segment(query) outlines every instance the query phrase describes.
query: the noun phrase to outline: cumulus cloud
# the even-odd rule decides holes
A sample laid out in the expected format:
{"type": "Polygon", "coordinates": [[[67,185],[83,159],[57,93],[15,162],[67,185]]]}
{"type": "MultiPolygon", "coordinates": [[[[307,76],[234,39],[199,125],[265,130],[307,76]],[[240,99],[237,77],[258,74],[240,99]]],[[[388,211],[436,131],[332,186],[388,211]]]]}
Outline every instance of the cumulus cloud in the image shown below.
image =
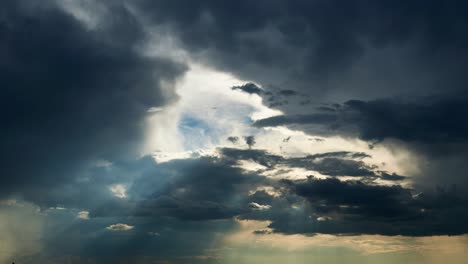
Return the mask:
{"type": "Polygon", "coordinates": [[[126,189],[127,188],[123,185],[121,184],[117,184],[109,187],[110,191],[112,192],[115,197],[123,199],[123,198],[127,198],[126,189]]]}
{"type": "Polygon", "coordinates": [[[116,223],[118,224],[113,224],[105,228],[108,230],[113,231],[126,231],[134,229],[134,226],[129,225],[121,223],[116,223]]]}
{"type": "Polygon", "coordinates": [[[78,212],[77,216],[79,219],[88,220],[89,218],[89,212],[87,211],[82,211],[78,212]]]}

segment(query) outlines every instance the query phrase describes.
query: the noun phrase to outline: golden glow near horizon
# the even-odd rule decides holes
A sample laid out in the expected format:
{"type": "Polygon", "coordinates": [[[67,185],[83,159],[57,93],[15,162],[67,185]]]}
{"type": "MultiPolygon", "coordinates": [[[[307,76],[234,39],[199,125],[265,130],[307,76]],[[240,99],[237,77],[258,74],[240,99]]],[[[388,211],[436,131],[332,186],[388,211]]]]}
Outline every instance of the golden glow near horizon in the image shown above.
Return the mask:
{"type": "Polygon", "coordinates": [[[367,235],[347,236],[341,236],[318,234],[310,236],[296,234],[290,235],[273,233],[259,234],[253,234],[254,230],[268,230],[268,221],[238,220],[239,229],[226,236],[220,254],[225,263],[301,263],[305,262],[330,263],[429,263],[441,263],[445,261],[449,263],[464,263],[468,255],[466,251],[468,244],[468,235],[454,236],[436,236],[418,237],[396,236],[367,235]]]}

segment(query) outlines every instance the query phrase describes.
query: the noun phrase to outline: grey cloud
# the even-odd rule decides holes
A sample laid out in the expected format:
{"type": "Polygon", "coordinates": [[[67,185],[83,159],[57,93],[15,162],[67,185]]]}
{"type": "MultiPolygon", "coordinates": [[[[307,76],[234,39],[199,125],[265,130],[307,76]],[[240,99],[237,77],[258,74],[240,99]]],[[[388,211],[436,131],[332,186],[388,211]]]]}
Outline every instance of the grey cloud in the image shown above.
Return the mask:
{"type": "Polygon", "coordinates": [[[466,114],[465,104],[467,79],[465,62],[468,58],[467,15],[468,5],[459,1],[421,0],[407,2],[383,1],[346,1],[342,0],[286,1],[237,1],[233,3],[206,0],[190,3],[140,0],[134,3],[137,9],[155,25],[164,26],[178,38],[180,45],[190,52],[197,60],[235,74],[246,80],[252,80],[262,85],[265,90],[263,97],[265,104],[283,111],[286,115],[258,121],[254,124],[260,127],[267,126],[287,125],[295,129],[303,129],[313,134],[328,135],[335,133],[376,141],[391,137],[411,142],[409,148],[425,161],[420,179],[427,184],[457,184],[467,186],[466,167],[463,162],[467,157],[465,140],[466,130],[463,119],[466,114]],[[303,100],[295,101],[294,96],[277,98],[276,94],[266,94],[280,90],[295,90],[303,100]],[[316,111],[315,106],[330,102],[346,102],[336,114],[334,104],[327,107],[329,111],[316,111]],[[426,98],[409,101],[394,98],[416,98],[426,98]],[[421,142],[432,146],[420,146],[421,142]]]}
{"type": "Polygon", "coordinates": [[[249,147],[250,149],[256,144],[255,137],[253,136],[245,136],[244,138],[245,142],[249,147]]]}
{"type": "Polygon", "coordinates": [[[128,158],[137,153],[142,142],[144,118],[149,107],[162,106],[177,98],[168,88],[164,93],[159,83],[164,80],[169,84],[185,71],[185,67],[164,59],[145,57],[138,51],[138,47],[145,39],[145,33],[136,18],[124,6],[117,3],[102,6],[112,14],[112,18],[102,18],[102,23],[91,30],[56,5],[54,1],[44,1],[35,4],[28,1],[17,1],[5,0],[0,5],[0,31],[1,39],[0,85],[2,92],[0,110],[4,114],[0,135],[1,153],[1,195],[19,194],[29,199],[40,199],[41,193],[35,191],[47,186],[71,181],[95,160],[111,161],[128,158]]]}
{"type": "Polygon", "coordinates": [[[437,148],[444,145],[467,142],[468,128],[464,120],[468,112],[466,92],[457,94],[410,98],[404,99],[398,98],[374,100],[370,101],[352,100],[347,102],[314,109],[310,114],[300,115],[282,115],[259,120],[254,123],[255,127],[288,126],[302,126],[311,133],[319,132],[329,134],[353,135],[371,142],[377,142],[387,139],[396,139],[406,142],[427,145],[437,148]]]}
{"type": "Polygon", "coordinates": [[[226,139],[229,141],[234,144],[235,144],[239,141],[239,137],[235,136],[230,136],[226,139]]]}
{"type": "Polygon", "coordinates": [[[436,235],[455,235],[467,233],[467,227],[463,224],[468,218],[466,211],[466,200],[462,198],[455,192],[439,191],[417,196],[412,195],[411,190],[397,185],[389,186],[371,185],[358,181],[342,181],[335,178],[321,179],[310,177],[306,180],[283,180],[290,192],[280,197],[272,198],[271,207],[268,211],[256,211],[242,216],[248,219],[272,220],[270,227],[275,232],[291,234],[314,234],[318,233],[348,235],[370,234],[391,235],[425,236],[436,235]]]}
{"type": "Polygon", "coordinates": [[[236,228],[236,224],[232,219],[211,221],[180,221],[175,218],[156,217],[148,218],[137,217],[115,218],[92,218],[87,221],[74,221],[65,212],[60,215],[47,215],[48,224],[41,240],[43,248],[41,253],[32,255],[20,254],[14,258],[15,262],[28,263],[60,263],[69,261],[71,256],[79,256],[79,259],[70,259],[77,262],[84,259],[93,263],[118,263],[122,261],[127,261],[139,263],[152,263],[152,261],[171,261],[177,263],[191,263],[190,261],[182,262],[178,258],[182,256],[189,256],[204,255],[211,249],[217,249],[212,243],[218,244],[222,242],[221,234],[236,228]],[[123,222],[130,226],[135,226],[132,230],[116,231],[107,230],[104,228],[119,222],[123,222]],[[149,232],[156,233],[160,235],[148,235],[149,232]],[[141,258],[137,256],[147,256],[141,258]]]}
{"type": "MultiPolygon", "coordinates": [[[[299,164],[307,161],[286,159],[260,150],[222,149],[220,158],[206,157],[171,161],[158,164],[149,156],[141,160],[113,163],[105,169],[92,170],[85,185],[75,185],[78,190],[73,193],[53,185],[44,193],[43,203],[51,204],[60,200],[64,207],[85,207],[90,213],[87,222],[76,218],[76,211],[58,210],[49,221],[49,228],[69,223],[51,232],[43,239],[49,254],[68,252],[102,259],[119,257],[123,254],[134,255],[143,254],[167,257],[203,253],[210,241],[216,241],[221,233],[236,229],[233,218],[265,220],[271,221],[272,232],[308,234],[318,233],[351,235],[356,234],[411,235],[461,234],[466,232],[463,222],[468,216],[463,214],[466,202],[456,191],[439,190],[436,194],[426,193],[415,196],[412,191],[398,185],[384,186],[361,181],[342,181],[332,177],[328,179],[286,180],[278,181],[262,177],[234,166],[241,159],[263,159],[274,167],[280,164],[299,164]],[[111,183],[128,181],[127,198],[119,199],[110,195],[107,187],[111,183]],[[106,232],[105,228],[117,223],[136,227],[130,230],[124,225],[114,226],[112,230],[127,230],[123,232],[106,232]],[[277,194],[273,195],[261,190],[261,186],[270,186],[277,194]],[[158,232],[160,236],[149,236],[147,232],[158,232]],[[328,220],[319,222],[320,217],[328,220]]],[[[307,160],[339,159],[359,161],[369,156],[364,153],[342,152],[331,152],[312,155],[307,160]]],[[[256,233],[268,235],[268,231],[256,233]]]]}
{"type": "Polygon", "coordinates": [[[288,96],[297,95],[297,92],[293,90],[280,90],[279,93],[284,96],[288,96]]]}
{"type": "Polygon", "coordinates": [[[380,143],[391,145],[395,139],[401,145],[413,152],[415,157],[428,161],[420,164],[421,177],[416,177],[417,185],[430,189],[434,185],[444,185],[457,184],[465,190],[468,186],[467,167],[463,161],[468,155],[467,149],[468,141],[468,127],[465,121],[468,112],[466,92],[454,94],[440,94],[439,96],[383,99],[368,101],[354,100],[315,109],[308,115],[288,115],[273,117],[257,121],[254,125],[258,127],[283,125],[301,129],[312,134],[335,135],[358,137],[369,142],[371,148],[380,143]],[[320,119],[316,116],[326,116],[326,119],[320,119]]]}
{"type": "Polygon", "coordinates": [[[127,224],[119,223],[117,224],[111,224],[110,226],[106,227],[107,230],[116,231],[126,231],[131,230],[135,227],[127,224]]]}
{"type": "Polygon", "coordinates": [[[265,151],[256,149],[248,150],[224,148],[219,150],[226,160],[234,164],[241,160],[250,160],[266,167],[267,170],[283,167],[294,168],[303,168],[309,170],[318,172],[324,175],[336,177],[345,176],[349,176],[375,178],[379,178],[390,181],[396,181],[405,179],[405,177],[394,173],[389,175],[386,171],[381,171],[375,166],[366,164],[362,159],[371,157],[368,154],[360,152],[334,152],[322,153],[300,157],[292,157],[288,158],[277,155],[271,154],[265,151]]]}
{"type": "Polygon", "coordinates": [[[285,116],[283,115],[270,117],[268,118],[257,120],[253,125],[257,127],[271,127],[284,125],[299,124],[329,124],[334,122],[338,119],[335,114],[325,113],[315,113],[317,114],[301,115],[285,116]]]}
{"type": "Polygon", "coordinates": [[[203,157],[198,159],[177,160],[162,164],[155,164],[152,170],[141,176],[132,183],[132,187],[128,190],[129,200],[114,200],[103,204],[90,211],[90,217],[109,216],[121,216],[130,215],[147,217],[166,216],[189,220],[203,220],[232,218],[248,209],[248,204],[243,202],[251,189],[269,181],[262,177],[252,174],[245,173],[241,169],[232,167],[231,163],[212,158],[203,157]]]}
{"type": "Polygon", "coordinates": [[[309,1],[238,1],[232,3],[207,0],[188,3],[181,1],[153,1],[141,0],[132,3],[141,14],[157,25],[165,25],[179,40],[182,46],[198,59],[221,69],[236,73],[244,79],[256,81],[266,87],[270,84],[311,94],[315,103],[324,98],[335,101],[362,98],[368,99],[405,94],[428,94],[439,91],[463,89],[466,77],[463,71],[463,64],[468,54],[465,24],[467,5],[456,1],[414,1],[408,2],[378,1],[372,2],[363,0],[350,2],[341,0],[325,1],[321,0],[309,1]]]}
{"type": "Polygon", "coordinates": [[[235,90],[239,90],[249,94],[255,94],[260,95],[263,91],[263,90],[259,88],[259,87],[252,83],[248,83],[240,86],[235,86],[230,89],[235,90]]]}

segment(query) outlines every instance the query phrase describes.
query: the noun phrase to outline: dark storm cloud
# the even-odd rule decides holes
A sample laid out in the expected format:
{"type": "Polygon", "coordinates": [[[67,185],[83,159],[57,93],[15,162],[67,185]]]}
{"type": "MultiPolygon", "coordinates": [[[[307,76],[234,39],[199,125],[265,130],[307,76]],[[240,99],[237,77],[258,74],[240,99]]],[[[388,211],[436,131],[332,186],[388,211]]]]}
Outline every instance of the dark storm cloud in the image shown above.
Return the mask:
{"type": "Polygon", "coordinates": [[[328,135],[337,133],[351,137],[357,136],[370,141],[369,147],[384,139],[396,138],[420,160],[421,174],[416,177],[425,188],[455,183],[462,188],[468,188],[468,168],[463,161],[468,157],[466,140],[467,128],[463,119],[467,112],[466,104],[468,79],[465,71],[468,58],[468,3],[461,1],[422,0],[410,1],[324,0],[302,1],[238,1],[231,3],[207,0],[189,3],[141,0],[133,3],[141,14],[154,24],[163,25],[177,37],[181,46],[190,51],[197,60],[235,74],[242,78],[260,84],[265,91],[262,96],[266,105],[283,111],[284,115],[256,121],[257,127],[284,125],[315,134],[328,135]],[[269,93],[275,90],[294,90],[300,94],[301,100],[269,93]],[[318,112],[316,107],[325,103],[332,103],[318,112]],[[337,107],[333,103],[347,102],[337,107]]]}
{"type": "Polygon", "coordinates": [[[240,160],[248,160],[253,161],[263,166],[268,170],[279,168],[303,168],[307,170],[315,171],[328,176],[339,177],[344,176],[359,177],[378,178],[389,181],[396,181],[405,179],[406,177],[393,173],[389,174],[384,171],[379,171],[377,166],[368,164],[361,159],[366,158],[371,158],[368,154],[360,152],[330,152],[304,156],[305,157],[287,157],[271,154],[263,150],[251,149],[247,150],[227,148],[218,150],[229,163],[235,164],[240,160]]]}
{"type": "Polygon", "coordinates": [[[465,144],[466,126],[462,119],[466,114],[465,102],[468,80],[465,71],[468,58],[468,16],[468,3],[461,1],[365,1],[324,0],[302,1],[238,1],[234,3],[206,0],[189,3],[141,0],[133,3],[142,15],[154,24],[163,25],[177,37],[182,47],[190,51],[196,59],[260,84],[265,91],[263,97],[265,104],[283,111],[285,115],[257,121],[256,126],[288,125],[295,129],[303,129],[315,134],[329,135],[337,132],[349,136],[357,136],[370,141],[370,148],[378,141],[387,137],[410,142],[410,147],[425,163],[420,179],[427,184],[457,184],[468,186],[466,168],[463,162],[467,157],[465,144]],[[336,114],[334,104],[321,109],[330,111],[317,111],[315,107],[327,103],[337,103],[346,102],[336,114]],[[300,96],[278,96],[272,91],[295,90],[300,96]],[[420,143],[431,144],[429,148],[421,148],[420,143]],[[417,98],[403,100],[397,98],[417,98]],[[310,127],[304,128],[305,123],[310,127]]]}
{"type": "Polygon", "coordinates": [[[245,79],[254,80],[264,86],[270,84],[296,90],[307,91],[313,95],[316,103],[322,98],[346,100],[357,98],[375,98],[404,93],[428,94],[435,91],[463,89],[466,79],[463,69],[468,53],[467,15],[468,5],[461,1],[415,1],[407,2],[358,0],[350,2],[341,0],[287,1],[238,1],[234,2],[205,0],[188,3],[184,1],[154,1],[140,0],[133,3],[143,15],[157,25],[164,25],[179,38],[182,45],[198,58],[221,69],[236,73],[245,79]]]}
{"type": "Polygon", "coordinates": [[[169,260],[174,263],[194,263],[189,260],[185,261],[178,260],[179,257],[186,257],[212,254],[213,244],[218,244],[222,242],[220,234],[236,228],[236,224],[233,219],[210,221],[184,221],[173,218],[158,217],[148,218],[92,218],[86,221],[77,220],[71,215],[63,211],[47,215],[48,224],[45,228],[43,237],[41,241],[44,246],[41,253],[30,256],[21,254],[13,259],[18,263],[67,263],[71,256],[80,256],[73,258],[73,262],[83,260],[92,263],[122,263],[128,261],[135,263],[157,263],[169,260]],[[120,221],[135,227],[126,231],[109,231],[105,227],[120,221]]]}
{"type": "Polygon", "coordinates": [[[152,157],[147,156],[139,159],[122,161],[118,161],[103,165],[98,165],[82,170],[79,177],[67,179],[67,181],[57,183],[49,185],[38,185],[34,187],[28,187],[23,189],[25,198],[31,199],[34,203],[44,209],[51,207],[79,208],[81,210],[88,210],[99,207],[106,203],[118,205],[127,211],[132,205],[114,196],[110,189],[114,185],[119,184],[123,185],[127,190],[137,178],[153,175],[157,167],[155,162],[152,157]]]}
{"type": "MultiPolygon", "coordinates": [[[[393,175],[378,171],[360,161],[369,156],[364,153],[340,152],[322,153],[301,158],[286,158],[269,154],[260,150],[221,149],[221,158],[203,157],[193,159],[175,160],[159,164],[149,157],[131,162],[118,162],[102,167],[97,167],[88,172],[87,176],[69,185],[51,186],[47,190],[39,188],[38,192],[42,194],[36,203],[43,206],[44,210],[53,206],[61,206],[67,208],[77,208],[90,211],[90,221],[106,221],[102,228],[117,223],[125,223],[136,227],[131,232],[142,232],[141,223],[135,222],[127,217],[136,217],[149,222],[143,225],[145,232],[159,232],[162,227],[150,223],[171,219],[175,221],[209,221],[221,219],[229,220],[236,216],[245,219],[256,219],[271,220],[278,225],[288,215],[288,220],[307,225],[303,218],[310,217],[295,213],[291,220],[291,205],[304,203],[305,197],[308,202],[330,200],[323,205],[310,206],[312,214],[318,215],[327,214],[339,208],[339,204],[362,207],[360,211],[356,209],[355,215],[372,214],[371,209],[383,213],[395,214],[397,210],[387,211],[396,203],[387,197],[399,193],[407,195],[410,191],[397,186],[391,187],[366,185],[366,183],[359,183],[356,188],[348,187],[349,183],[338,181],[319,181],[310,185],[319,189],[311,191],[306,183],[299,181],[287,181],[279,182],[244,171],[236,166],[238,161],[250,159],[273,167],[280,166],[302,167],[333,176],[347,175],[368,178],[379,178],[392,181],[400,180],[399,175],[394,174],[395,179],[386,179],[393,175]],[[109,187],[117,183],[126,185],[126,198],[113,197],[109,187]],[[279,198],[256,188],[268,185],[283,194],[279,198]],[[372,200],[371,205],[365,208],[361,205],[367,197],[372,200]],[[333,167],[328,167],[330,161],[333,167]]],[[[275,231],[288,233],[292,231],[279,228],[275,231]]],[[[345,210],[341,209],[340,213],[345,214],[345,210]]]]}
{"type": "Polygon", "coordinates": [[[235,164],[229,160],[204,157],[193,159],[176,160],[165,163],[157,164],[150,156],[132,161],[116,162],[105,167],[96,167],[88,169],[81,177],[62,184],[55,184],[51,186],[38,186],[33,189],[27,189],[28,198],[34,198],[34,202],[45,210],[51,207],[63,207],[69,209],[77,208],[90,211],[90,217],[115,217],[134,216],[150,218],[171,217],[183,220],[198,220],[229,219],[244,212],[250,210],[246,201],[249,191],[263,184],[269,184],[269,180],[254,174],[244,172],[241,168],[231,167],[235,164]],[[109,188],[117,184],[122,185],[125,189],[126,197],[116,197],[109,188]]]}
{"type": "Polygon", "coordinates": [[[231,162],[216,158],[204,157],[171,161],[159,164],[149,157],[131,161],[121,161],[89,169],[85,177],[68,184],[55,184],[46,188],[38,188],[37,193],[42,195],[34,200],[48,216],[48,225],[43,238],[43,252],[38,258],[44,257],[45,264],[48,255],[56,256],[75,255],[94,257],[103,261],[108,258],[113,259],[125,256],[143,255],[164,257],[164,259],[209,254],[204,251],[213,246],[212,241],[219,241],[222,235],[237,228],[234,217],[256,209],[248,205],[251,201],[249,193],[259,186],[275,184],[268,179],[232,166],[231,162]],[[123,184],[126,188],[126,198],[114,197],[109,188],[114,184],[123,184]],[[133,227],[132,229],[113,232],[105,228],[118,223],[122,223],[133,227]],[[76,218],[79,210],[90,211],[89,219],[85,220],[76,218]],[[53,206],[65,207],[60,210],[48,209],[53,206]]]}
{"type": "Polygon", "coordinates": [[[269,181],[254,174],[249,174],[238,168],[232,167],[230,163],[222,160],[210,158],[200,158],[198,159],[177,160],[162,164],[154,164],[152,169],[146,172],[135,180],[128,191],[128,199],[115,199],[91,210],[91,217],[108,216],[123,216],[128,215],[146,217],[156,217],[167,216],[185,220],[200,220],[227,219],[248,210],[247,205],[243,203],[251,189],[269,181]]]}
{"type": "Polygon", "coordinates": [[[345,212],[350,211],[350,215],[354,213],[359,215],[364,214],[370,216],[397,216],[401,214],[399,207],[393,208],[393,206],[399,206],[401,201],[407,201],[412,199],[410,191],[398,186],[374,186],[365,184],[358,181],[350,181],[346,182],[333,178],[321,180],[312,178],[304,182],[300,181],[296,183],[289,181],[284,181],[293,187],[294,193],[305,198],[310,202],[312,206],[317,206],[319,210],[322,205],[329,210],[340,205],[348,206],[350,208],[340,209],[345,212]]]}
{"type": "MultiPolygon", "coordinates": [[[[307,162],[302,160],[289,160],[258,150],[223,149],[221,158],[207,157],[171,161],[158,164],[150,157],[130,162],[116,162],[105,167],[97,167],[88,172],[87,177],[73,184],[74,190],[55,185],[42,192],[42,202],[52,204],[59,201],[63,207],[90,211],[90,220],[76,219],[76,213],[67,213],[70,209],[58,210],[54,213],[48,210],[49,224],[47,234],[43,239],[46,253],[59,256],[65,252],[102,259],[138,255],[158,256],[165,258],[203,254],[213,241],[219,241],[220,235],[235,229],[234,217],[272,221],[270,227],[274,232],[306,234],[320,233],[331,234],[369,234],[402,235],[460,234],[466,232],[463,223],[468,217],[463,213],[467,203],[453,190],[439,190],[436,195],[426,194],[412,195],[411,190],[398,186],[381,186],[359,181],[343,181],[333,178],[319,180],[311,177],[306,180],[274,180],[259,176],[235,166],[238,160],[262,157],[274,164],[301,164],[307,162]],[[127,187],[127,198],[112,197],[108,186],[117,183],[124,183],[127,187]],[[115,223],[124,223],[135,228],[120,232],[111,232],[105,228],[115,223]],[[278,193],[274,195],[260,189],[263,186],[269,186],[278,193]]],[[[307,160],[343,159],[359,161],[369,156],[364,153],[342,152],[332,152],[312,155],[307,160]]]]}
{"type": "Polygon", "coordinates": [[[303,130],[311,134],[334,135],[340,135],[348,137],[358,137],[369,142],[370,149],[377,144],[392,145],[395,140],[402,146],[414,153],[415,157],[425,161],[420,164],[421,173],[414,179],[419,187],[426,189],[432,189],[437,185],[447,185],[456,184],[463,189],[468,188],[468,167],[464,161],[468,156],[468,127],[465,121],[468,111],[468,97],[466,92],[461,92],[454,94],[440,94],[436,96],[382,99],[368,101],[356,100],[348,101],[342,104],[335,104],[309,110],[309,114],[297,115],[283,115],[259,120],[253,124],[258,127],[277,126],[282,125],[303,130]]]}
{"type": "Polygon", "coordinates": [[[351,134],[356,133],[360,138],[370,141],[380,141],[387,138],[393,138],[408,142],[417,142],[426,144],[455,143],[467,142],[468,136],[468,125],[464,121],[468,113],[468,96],[464,93],[456,96],[447,96],[420,98],[414,100],[394,99],[384,99],[369,101],[352,100],[332,107],[315,109],[316,113],[312,113],[308,115],[276,116],[256,121],[253,126],[262,127],[288,125],[318,125],[326,128],[327,133],[351,134]]]}
{"type": "Polygon", "coordinates": [[[241,160],[251,160],[259,164],[268,168],[271,168],[283,160],[281,156],[269,154],[266,150],[252,149],[247,150],[232,148],[221,148],[220,151],[224,158],[234,164],[241,160]]]}
{"type": "Polygon", "coordinates": [[[311,234],[318,233],[350,235],[365,234],[398,235],[420,236],[465,234],[468,230],[464,223],[468,218],[466,200],[460,197],[456,192],[445,190],[417,196],[412,195],[411,190],[397,185],[389,186],[370,185],[359,181],[341,181],[335,178],[321,179],[310,177],[306,180],[282,180],[290,193],[281,197],[270,198],[271,209],[267,211],[260,211],[252,212],[243,216],[247,219],[272,220],[270,227],[274,232],[311,234]]]}
{"type": "Polygon", "coordinates": [[[1,162],[1,196],[19,192],[28,199],[40,199],[41,192],[33,193],[35,188],[39,190],[76,177],[80,169],[97,160],[115,160],[131,157],[140,148],[144,117],[150,107],[161,106],[175,98],[171,91],[163,92],[160,85],[161,80],[172,81],[184,71],[184,67],[166,60],[144,57],[138,50],[138,45],[144,41],[145,36],[140,24],[125,7],[116,3],[105,6],[109,17],[100,17],[100,22],[94,29],[88,27],[55,5],[55,1],[42,1],[38,3],[5,0],[1,2],[0,15],[0,85],[2,92],[0,110],[3,114],[0,141],[2,147],[1,162]]]}

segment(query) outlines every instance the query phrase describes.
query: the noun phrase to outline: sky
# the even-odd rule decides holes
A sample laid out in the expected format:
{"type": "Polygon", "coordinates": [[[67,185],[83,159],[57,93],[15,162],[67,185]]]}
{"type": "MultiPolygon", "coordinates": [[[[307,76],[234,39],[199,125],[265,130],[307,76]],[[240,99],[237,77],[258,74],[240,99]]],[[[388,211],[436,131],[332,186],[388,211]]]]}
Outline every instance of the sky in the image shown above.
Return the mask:
{"type": "Polygon", "coordinates": [[[0,147],[0,263],[109,263],[164,264],[337,263],[466,263],[468,243],[468,74],[468,2],[453,0],[370,1],[320,0],[196,0],[192,1],[170,0],[2,0],[0,4],[0,147]]]}

